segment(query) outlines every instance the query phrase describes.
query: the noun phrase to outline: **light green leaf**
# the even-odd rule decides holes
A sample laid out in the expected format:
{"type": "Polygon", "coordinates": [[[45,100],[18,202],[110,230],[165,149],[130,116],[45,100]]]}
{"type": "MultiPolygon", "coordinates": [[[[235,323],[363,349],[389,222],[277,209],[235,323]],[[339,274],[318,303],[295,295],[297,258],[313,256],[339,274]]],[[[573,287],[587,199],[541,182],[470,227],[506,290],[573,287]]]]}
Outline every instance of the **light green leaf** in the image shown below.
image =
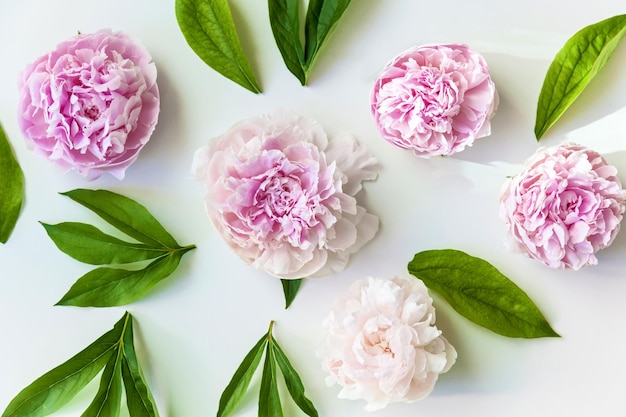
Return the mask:
{"type": "Polygon", "coordinates": [[[311,417],[317,417],[318,413],[311,401],[304,395],[304,386],[298,374],[293,367],[285,354],[276,341],[272,338],[270,342],[274,357],[280,369],[289,392],[294,401],[304,413],[311,417]]]}
{"type": "Polygon", "coordinates": [[[428,288],[442,295],[458,313],[477,324],[503,336],[527,338],[554,337],[559,336],[551,327],[526,293],[486,261],[456,250],[431,250],[418,253],[408,265],[408,272],[422,280],[428,288]]]}
{"type": "Polygon", "coordinates": [[[335,28],[341,17],[349,5],[351,0],[311,0],[309,3],[305,21],[305,72],[308,72],[314,63],[321,49],[335,28]]]}
{"type": "Polygon", "coordinates": [[[299,10],[299,6],[300,0],[268,0],[269,17],[272,30],[275,40],[284,62],[290,72],[296,76],[303,86],[306,84],[306,79],[304,53],[300,37],[299,10]]]}
{"type": "Polygon", "coordinates": [[[118,417],[120,412],[122,389],[121,369],[122,357],[122,352],[118,343],[118,346],[108,362],[101,377],[99,388],[93,400],[81,417],[118,417]]]}
{"type": "Polygon", "coordinates": [[[268,341],[268,333],[266,333],[255,345],[248,353],[237,369],[231,380],[220,397],[218,412],[216,417],[225,417],[230,415],[243,398],[248,388],[253,375],[259,364],[265,347],[268,341]]]}
{"type": "Polygon", "coordinates": [[[243,52],[227,0],[175,0],[175,7],[176,17],[181,31],[192,50],[209,66],[226,77],[255,93],[260,93],[261,91],[252,69],[243,52]]]}
{"type": "Polygon", "coordinates": [[[130,243],[104,233],[94,226],[82,223],[66,222],[54,225],[42,223],[48,235],[60,250],[78,261],[94,265],[105,265],[131,263],[155,258],[168,254],[168,248],[156,248],[144,244],[130,243]]]}
{"type": "Polygon", "coordinates": [[[534,130],[536,138],[540,140],[545,133],[563,114],[605,65],[626,33],[626,14],[612,17],[586,27],[581,30],[569,39],[555,57],[548,70],[539,96],[534,130]]]}
{"type": "Polygon", "coordinates": [[[285,300],[285,309],[289,308],[296,296],[302,283],[302,279],[289,280],[285,279],[281,279],[281,282],[283,289],[285,300]]]}
{"type": "Polygon", "coordinates": [[[11,401],[1,417],[43,417],[55,412],[69,401],[96,376],[105,365],[114,355],[125,328],[129,315],[125,314],[123,318],[115,324],[114,328],[100,337],[86,348],[67,361],[38,378],[23,390],[11,401]]]}
{"type": "Polygon", "coordinates": [[[266,355],[262,375],[259,397],[259,402],[258,417],[283,417],[283,414],[278,390],[276,374],[276,365],[274,355],[274,351],[271,347],[271,343],[266,346],[266,355]]]}
{"type": "Polygon", "coordinates": [[[137,270],[131,270],[119,268],[102,267],[94,269],[81,277],[76,282],[56,305],[69,305],[85,307],[100,307],[119,306],[134,302],[142,297],[155,285],[160,281],[173,273],[185,252],[192,248],[184,248],[170,254],[156,259],[144,268],[137,270]]]}
{"type": "Polygon", "coordinates": [[[68,197],[91,210],[110,224],[129,236],[148,245],[169,248],[181,248],[176,241],[144,206],[129,198],[110,191],[104,190],[75,189],[61,194],[68,197]]]}
{"type": "Polygon", "coordinates": [[[0,242],[6,244],[14,228],[20,213],[23,201],[24,187],[24,178],[23,173],[16,159],[8,139],[1,125],[0,126],[0,178],[2,182],[0,189],[0,242]]]}
{"type": "Polygon", "coordinates": [[[134,344],[133,329],[132,319],[126,328],[123,337],[123,351],[122,374],[126,395],[126,399],[130,417],[159,417],[158,411],[151,392],[146,382],[136,355],[134,344]]]}

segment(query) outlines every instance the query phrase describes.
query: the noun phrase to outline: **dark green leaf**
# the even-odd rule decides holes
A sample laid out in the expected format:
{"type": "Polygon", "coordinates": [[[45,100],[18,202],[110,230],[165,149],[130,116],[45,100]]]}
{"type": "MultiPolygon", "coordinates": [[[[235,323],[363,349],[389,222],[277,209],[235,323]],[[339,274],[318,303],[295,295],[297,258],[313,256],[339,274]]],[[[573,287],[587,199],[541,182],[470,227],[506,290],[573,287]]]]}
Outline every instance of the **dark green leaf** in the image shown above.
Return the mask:
{"type": "Polygon", "coordinates": [[[82,276],[70,289],[56,305],[69,305],[85,307],[104,307],[124,305],[135,301],[142,297],[157,283],[171,274],[176,268],[185,252],[191,249],[183,249],[156,259],[144,268],[139,270],[130,270],[118,268],[101,267],[93,270],[82,276]]]}
{"type": "Polygon", "coordinates": [[[147,245],[127,242],[104,233],[96,227],[83,223],[66,222],[54,225],[42,223],[48,235],[60,250],[78,261],[95,265],[105,265],[131,263],[159,257],[168,254],[167,248],[155,248],[147,245]]]}
{"type": "Polygon", "coordinates": [[[229,383],[220,397],[219,406],[217,417],[225,417],[231,414],[235,408],[243,398],[249,386],[251,379],[259,364],[265,347],[268,341],[268,334],[266,333],[255,345],[249,352],[239,366],[229,383]]]}
{"type": "Polygon", "coordinates": [[[347,8],[350,4],[350,0],[311,0],[309,3],[305,23],[305,37],[306,41],[305,48],[305,72],[308,72],[314,63],[319,52],[329,37],[347,8]]]}
{"type": "Polygon", "coordinates": [[[302,85],[306,85],[306,76],[304,66],[304,53],[300,37],[299,10],[299,6],[300,0],[268,0],[269,17],[272,30],[276,43],[287,67],[298,79],[302,85]]]}
{"type": "Polygon", "coordinates": [[[259,397],[259,402],[258,417],[283,417],[283,414],[277,385],[276,370],[276,366],[273,349],[271,349],[271,343],[266,346],[266,355],[262,375],[259,397]]]}
{"type": "Polygon", "coordinates": [[[285,309],[289,308],[296,296],[302,283],[302,279],[298,279],[292,280],[281,279],[281,282],[283,289],[285,300],[285,309]]]}
{"type": "Polygon", "coordinates": [[[110,224],[129,236],[148,245],[169,248],[181,248],[176,241],[151,214],[144,206],[129,198],[106,190],[75,189],[61,194],[68,197],[91,210],[110,224]]]}
{"type": "Polygon", "coordinates": [[[192,50],[208,65],[221,74],[251,91],[255,93],[261,92],[253,71],[243,52],[227,0],[175,0],[175,12],[180,29],[192,50]]]}
{"type": "Polygon", "coordinates": [[[311,401],[304,395],[304,386],[299,376],[278,344],[273,338],[270,343],[276,361],[282,373],[289,392],[294,401],[300,408],[304,412],[311,417],[317,417],[318,413],[311,401]]]}
{"type": "Polygon", "coordinates": [[[21,391],[10,403],[1,417],[42,417],[53,413],[69,401],[96,376],[105,365],[114,355],[124,332],[129,315],[125,314],[123,318],[115,324],[114,328],[100,337],[86,348],[67,361],[43,375],[21,391]]]}
{"type": "Polygon", "coordinates": [[[626,15],[618,15],[583,28],[568,40],[555,57],[548,70],[539,97],[534,131],[538,141],[545,133],[561,116],[605,65],[626,33],[626,15]]]}
{"type": "Polygon", "coordinates": [[[122,352],[118,344],[118,346],[108,362],[101,377],[99,388],[93,400],[81,417],[118,417],[120,412],[122,389],[121,369],[122,357],[122,352]]]}
{"type": "Polygon", "coordinates": [[[504,336],[529,338],[548,337],[558,337],[557,333],[553,330],[527,294],[490,264],[483,260],[455,250],[431,250],[418,253],[408,265],[408,272],[421,279],[427,287],[443,296],[457,312],[477,324],[504,336]]]}
{"type": "Polygon", "coordinates": [[[126,395],[126,399],[130,417],[158,417],[158,411],[152,395],[143,375],[140,365],[137,358],[134,345],[132,320],[130,320],[123,337],[123,350],[124,356],[122,364],[122,373],[126,395]]]}
{"type": "Polygon", "coordinates": [[[24,178],[23,173],[16,159],[8,139],[1,125],[0,126],[0,177],[2,180],[2,185],[0,188],[0,243],[6,243],[10,236],[14,228],[20,213],[23,201],[24,185],[24,178]]]}

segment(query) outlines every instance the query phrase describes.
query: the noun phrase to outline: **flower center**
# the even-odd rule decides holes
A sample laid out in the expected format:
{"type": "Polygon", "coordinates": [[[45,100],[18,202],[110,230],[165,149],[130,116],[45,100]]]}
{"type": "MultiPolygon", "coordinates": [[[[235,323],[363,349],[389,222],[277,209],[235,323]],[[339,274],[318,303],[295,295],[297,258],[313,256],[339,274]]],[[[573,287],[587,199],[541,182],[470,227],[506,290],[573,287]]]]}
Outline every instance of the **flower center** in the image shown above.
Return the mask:
{"type": "Polygon", "coordinates": [[[303,191],[297,178],[289,177],[275,176],[267,180],[267,187],[264,191],[259,193],[259,197],[268,215],[273,218],[278,218],[290,215],[292,211],[302,196],[303,191]]]}
{"type": "Polygon", "coordinates": [[[98,107],[94,105],[90,105],[92,106],[87,106],[83,111],[84,115],[88,118],[94,121],[98,119],[100,115],[100,111],[98,107]]]}
{"type": "Polygon", "coordinates": [[[389,342],[381,333],[383,330],[381,329],[380,331],[366,336],[367,342],[366,346],[366,350],[369,354],[374,355],[386,354],[391,356],[393,359],[394,353],[391,349],[389,342]]]}

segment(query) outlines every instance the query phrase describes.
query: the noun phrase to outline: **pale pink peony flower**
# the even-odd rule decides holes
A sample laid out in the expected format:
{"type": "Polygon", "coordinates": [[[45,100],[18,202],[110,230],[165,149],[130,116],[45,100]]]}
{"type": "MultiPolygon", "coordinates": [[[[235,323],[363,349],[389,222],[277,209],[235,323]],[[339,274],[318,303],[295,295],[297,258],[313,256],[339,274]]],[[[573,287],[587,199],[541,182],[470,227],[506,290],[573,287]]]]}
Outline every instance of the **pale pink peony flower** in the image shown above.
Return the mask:
{"type": "Polygon", "coordinates": [[[454,154],[473,144],[474,140],[491,134],[490,120],[497,107],[498,96],[485,60],[479,53],[462,44],[443,44],[413,47],[394,58],[389,62],[375,81],[370,98],[372,114],[379,132],[385,140],[401,148],[412,150],[416,156],[425,157],[454,154]]]}
{"type": "Polygon", "coordinates": [[[362,181],[376,179],[377,162],[351,135],[342,134],[329,141],[322,127],[312,119],[283,111],[276,111],[270,114],[241,121],[195,153],[192,169],[194,177],[203,182],[206,190],[206,210],[214,225],[235,253],[249,264],[272,275],[285,279],[292,279],[323,276],[345,268],[349,257],[373,237],[378,229],[378,218],[357,204],[355,196],[360,189],[362,181]]]}
{"type": "Polygon", "coordinates": [[[346,296],[338,301],[324,323],[327,333],[324,342],[318,351],[323,367],[329,374],[325,382],[330,386],[338,383],[342,388],[337,397],[352,400],[361,399],[367,401],[366,410],[380,409],[393,402],[411,402],[422,399],[431,393],[440,374],[448,371],[456,361],[457,353],[435,325],[435,310],[425,285],[418,278],[399,278],[385,279],[371,277],[355,282],[350,288],[346,296]]]}
{"type": "Polygon", "coordinates": [[[19,83],[20,96],[18,111],[18,123],[24,135],[29,148],[53,161],[66,170],[75,170],[89,180],[98,179],[106,170],[118,179],[123,179],[126,170],[136,159],[139,152],[149,139],[156,126],[159,110],[159,93],[156,82],[156,68],[148,52],[126,34],[109,30],[101,30],[92,34],[80,34],[61,43],[52,51],[38,58],[24,70],[19,83]]]}
{"type": "Polygon", "coordinates": [[[541,148],[527,160],[522,172],[506,181],[500,197],[500,215],[507,225],[514,244],[520,251],[552,268],[565,268],[577,270],[587,265],[597,265],[596,251],[609,246],[617,235],[624,212],[626,194],[617,175],[617,170],[598,153],[585,147],[573,144],[566,144],[547,148],[541,148]]]}

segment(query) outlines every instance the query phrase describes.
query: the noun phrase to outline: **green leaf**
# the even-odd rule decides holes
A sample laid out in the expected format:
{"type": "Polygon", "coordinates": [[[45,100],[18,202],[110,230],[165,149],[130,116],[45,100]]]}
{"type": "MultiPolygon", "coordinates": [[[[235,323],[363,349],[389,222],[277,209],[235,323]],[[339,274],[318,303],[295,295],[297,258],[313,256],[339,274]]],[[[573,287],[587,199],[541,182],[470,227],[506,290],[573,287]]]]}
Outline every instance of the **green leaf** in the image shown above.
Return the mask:
{"type": "Polygon", "coordinates": [[[586,27],[581,30],[569,39],[555,57],[548,70],[539,96],[534,131],[538,141],[545,133],[561,116],[600,71],[614,52],[617,46],[626,33],[626,14],[612,17],[586,27]]]}
{"type": "Polygon", "coordinates": [[[16,159],[8,139],[1,125],[0,126],[0,177],[3,183],[0,189],[0,242],[6,244],[14,228],[20,213],[23,201],[24,185],[24,175],[16,159]]]}
{"type": "Polygon", "coordinates": [[[276,371],[276,365],[274,355],[274,351],[271,347],[271,343],[266,346],[266,354],[264,366],[262,374],[261,384],[259,396],[259,402],[258,417],[282,417],[283,415],[277,384],[276,371]]]}
{"type": "Polygon", "coordinates": [[[306,41],[305,50],[305,72],[308,72],[314,63],[317,57],[319,52],[329,37],[347,8],[350,4],[350,0],[311,0],[309,3],[305,21],[305,37],[306,41]]]}
{"type": "Polygon", "coordinates": [[[175,0],[175,13],[181,31],[192,50],[208,65],[221,74],[251,91],[259,94],[261,91],[252,69],[243,52],[227,0],[175,0]]]}
{"type": "Polygon", "coordinates": [[[104,190],[75,189],[61,194],[67,196],[78,203],[88,208],[112,225],[129,236],[148,245],[169,248],[181,248],[176,241],[151,214],[144,206],[129,198],[110,191],[104,190]]]}
{"type": "Polygon", "coordinates": [[[171,274],[177,267],[184,253],[193,248],[187,247],[156,259],[142,269],[136,270],[131,270],[119,268],[102,267],[94,269],[81,277],[76,282],[56,305],[68,305],[86,307],[104,307],[124,305],[135,301],[141,298],[157,283],[171,274]]]}
{"type": "Polygon", "coordinates": [[[81,417],[118,417],[120,412],[121,403],[122,387],[121,373],[122,353],[118,343],[115,353],[111,357],[108,362],[101,377],[99,388],[93,400],[81,417]]]}
{"type": "Polygon", "coordinates": [[[295,75],[302,85],[306,85],[306,79],[304,53],[300,37],[299,10],[299,6],[300,0],[268,0],[269,17],[272,30],[275,40],[284,62],[291,73],[295,75]]]}
{"type": "Polygon", "coordinates": [[[289,308],[296,296],[302,283],[302,279],[289,280],[285,279],[281,279],[281,282],[283,289],[285,300],[285,309],[289,308]]]}
{"type": "Polygon", "coordinates": [[[126,399],[130,417],[158,417],[159,415],[153,397],[144,377],[139,363],[136,354],[133,337],[133,328],[132,321],[129,321],[123,336],[123,351],[122,374],[126,395],[126,399]]]}
{"type": "Polygon", "coordinates": [[[122,232],[142,243],[127,242],[104,233],[96,227],[84,223],[68,222],[53,225],[42,223],[49,236],[61,251],[82,262],[98,265],[116,265],[143,262],[150,259],[155,259],[142,269],[131,269],[112,267],[102,267],[94,269],[81,277],[70,289],[56,305],[66,305],[103,307],[123,305],[138,300],[160,281],[170,275],[177,267],[185,253],[195,248],[196,245],[180,246],[144,206],[127,197],[105,190],[76,189],[62,194],[88,208],[122,232]]]}
{"type": "Polygon", "coordinates": [[[318,413],[311,401],[304,395],[304,386],[299,376],[282,350],[276,341],[272,338],[270,342],[274,357],[282,373],[289,392],[294,401],[300,408],[306,414],[311,417],[317,417],[318,413]]]}
{"type": "Polygon", "coordinates": [[[21,391],[9,404],[1,417],[43,417],[56,411],[69,401],[96,376],[105,365],[114,355],[125,328],[129,315],[125,314],[123,318],[115,324],[114,328],[100,337],[86,348],[67,361],[43,375],[21,391]]]}
{"type": "Polygon", "coordinates": [[[41,223],[49,236],[60,250],[78,261],[94,265],[124,264],[156,258],[168,254],[168,248],[156,248],[143,244],[130,243],[104,233],[94,226],[82,223],[66,222],[54,225],[41,223]]]}
{"type": "Polygon", "coordinates": [[[221,395],[218,408],[217,417],[224,417],[229,416],[243,398],[248,388],[253,375],[259,364],[265,347],[268,341],[268,333],[266,333],[255,345],[248,353],[237,369],[231,380],[221,395]]]}
{"type": "Polygon", "coordinates": [[[11,402],[1,417],[43,417],[53,413],[70,400],[83,388],[103,369],[97,394],[81,417],[118,417],[120,413],[122,393],[122,386],[124,384],[130,417],[158,417],[158,413],[149,389],[144,379],[137,359],[133,340],[132,317],[127,311],[110,332],[106,333],[85,349],[63,364],[45,374],[20,392],[11,402]]]}
{"type": "Polygon", "coordinates": [[[554,337],[559,336],[551,327],[526,293],[486,261],[456,250],[431,250],[418,253],[408,265],[408,272],[422,280],[427,287],[443,296],[457,312],[477,324],[503,336],[527,338],[554,337]]]}

